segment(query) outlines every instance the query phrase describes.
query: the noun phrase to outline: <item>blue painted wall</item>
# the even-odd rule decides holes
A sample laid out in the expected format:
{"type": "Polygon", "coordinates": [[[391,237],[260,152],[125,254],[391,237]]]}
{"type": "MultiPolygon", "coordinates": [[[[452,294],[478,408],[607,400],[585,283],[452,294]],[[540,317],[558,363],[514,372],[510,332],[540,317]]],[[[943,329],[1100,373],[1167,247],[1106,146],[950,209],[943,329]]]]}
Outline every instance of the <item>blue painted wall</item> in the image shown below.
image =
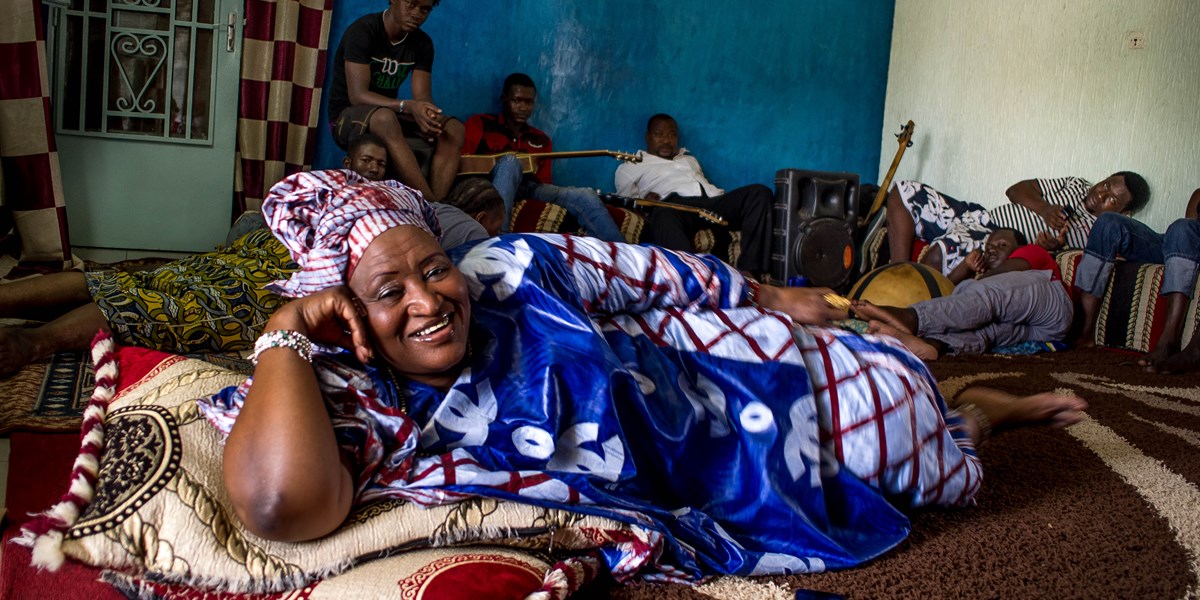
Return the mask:
{"type": "MultiPolygon", "coordinates": [[[[433,76],[435,101],[446,111],[461,118],[480,112],[497,112],[501,81],[510,71],[528,72],[538,84],[538,105],[531,122],[551,135],[558,150],[607,149],[629,151],[642,149],[646,118],[659,111],[673,114],[681,127],[681,143],[700,159],[711,181],[726,189],[756,182],[771,185],[777,169],[790,167],[860,173],[863,183],[876,182],[884,127],[882,120],[895,0],[551,0],[443,0],[422,28],[434,39],[436,54],[433,76]]],[[[612,190],[615,161],[606,157],[557,161],[554,182],[612,190]]],[[[331,26],[330,61],[346,27],[364,13],[386,9],[384,0],[337,0],[331,26]]],[[[323,113],[315,167],[340,167],[342,154],[330,138],[323,113]]]]}

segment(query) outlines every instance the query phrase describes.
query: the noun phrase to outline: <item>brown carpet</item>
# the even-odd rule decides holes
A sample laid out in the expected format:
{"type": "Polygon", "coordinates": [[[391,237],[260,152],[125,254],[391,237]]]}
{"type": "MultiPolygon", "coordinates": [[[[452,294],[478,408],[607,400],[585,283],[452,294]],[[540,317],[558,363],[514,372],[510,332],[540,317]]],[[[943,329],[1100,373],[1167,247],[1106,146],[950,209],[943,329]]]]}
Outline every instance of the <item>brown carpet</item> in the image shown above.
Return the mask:
{"type": "Polygon", "coordinates": [[[1145,375],[1135,365],[1136,357],[1103,349],[1019,357],[989,356],[944,359],[930,366],[950,395],[972,380],[1022,394],[1066,388],[1089,400],[1089,420],[1067,430],[1025,429],[1001,433],[981,446],[986,478],[976,507],[955,511],[930,510],[914,514],[912,535],[897,548],[864,567],[842,572],[763,579],[724,578],[696,587],[637,584],[614,590],[614,598],[645,600],[688,598],[794,598],[798,589],[816,590],[854,598],[1181,598],[1200,596],[1200,377],[1145,375]]]}

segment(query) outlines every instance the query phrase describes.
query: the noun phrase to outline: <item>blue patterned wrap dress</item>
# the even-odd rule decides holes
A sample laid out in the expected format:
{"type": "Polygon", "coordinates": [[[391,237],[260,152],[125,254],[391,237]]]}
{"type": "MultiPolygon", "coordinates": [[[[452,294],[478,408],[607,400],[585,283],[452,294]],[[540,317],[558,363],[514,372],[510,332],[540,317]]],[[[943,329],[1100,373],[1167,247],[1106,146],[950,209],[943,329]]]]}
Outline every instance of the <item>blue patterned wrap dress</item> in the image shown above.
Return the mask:
{"type": "MultiPolygon", "coordinates": [[[[355,461],[359,503],[398,497],[431,506],[479,495],[609,517],[648,529],[653,548],[607,547],[601,553],[618,580],[634,576],[687,579],[720,573],[750,575],[812,572],[856,566],[890,549],[908,534],[909,520],[897,507],[970,504],[981,483],[981,467],[957,413],[948,411],[927,368],[897,342],[835,329],[797,326],[785,316],[750,304],[745,280],[735,269],[711,257],[560,235],[507,235],[457,249],[450,254],[467,279],[473,304],[469,363],[448,392],[390,376],[387,368],[364,367],[343,351],[314,360],[341,448],[355,461]]],[[[199,403],[208,420],[228,434],[247,392],[250,381],[199,403]]]]}

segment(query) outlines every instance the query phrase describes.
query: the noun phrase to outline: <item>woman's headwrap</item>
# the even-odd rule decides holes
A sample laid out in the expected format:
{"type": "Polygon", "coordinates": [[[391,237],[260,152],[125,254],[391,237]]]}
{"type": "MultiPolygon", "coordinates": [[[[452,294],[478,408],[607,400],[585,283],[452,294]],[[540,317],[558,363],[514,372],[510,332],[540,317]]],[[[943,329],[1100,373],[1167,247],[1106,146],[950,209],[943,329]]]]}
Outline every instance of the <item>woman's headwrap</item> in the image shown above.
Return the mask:
{"type": "Polygon", "coordinates": [[[347,282],[363,253],[372,241],[383,232],[400,225],[414,225],[440,239],[441,229],[433,210],[418,192],[395,181],[371,181],[348,169],[296,173],[284,179],[272,187],[262,206],[262,212],[272,232],[289,250],[299,269],[287,280],[273,283],[272,289],[287,297],[301,297],[347,282]]]}

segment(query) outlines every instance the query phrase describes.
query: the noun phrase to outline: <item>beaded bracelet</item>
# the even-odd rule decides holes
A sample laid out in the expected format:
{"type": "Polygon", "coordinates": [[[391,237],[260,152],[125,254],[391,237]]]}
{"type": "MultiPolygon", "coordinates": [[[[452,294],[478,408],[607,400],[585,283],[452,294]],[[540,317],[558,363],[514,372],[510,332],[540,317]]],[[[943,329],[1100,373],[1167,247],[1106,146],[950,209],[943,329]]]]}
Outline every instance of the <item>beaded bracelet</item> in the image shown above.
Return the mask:
{"type": "Polygon", "coordinates": [[[295,351],[307,362],[312,362],[312,343],[304,334],[291,330],[273,330],[263,334],[256,340],[254,351],[251,357],[251,363],[257,365],[259,355],[264,351],[274,348],[288,348],[295,351]]]}

